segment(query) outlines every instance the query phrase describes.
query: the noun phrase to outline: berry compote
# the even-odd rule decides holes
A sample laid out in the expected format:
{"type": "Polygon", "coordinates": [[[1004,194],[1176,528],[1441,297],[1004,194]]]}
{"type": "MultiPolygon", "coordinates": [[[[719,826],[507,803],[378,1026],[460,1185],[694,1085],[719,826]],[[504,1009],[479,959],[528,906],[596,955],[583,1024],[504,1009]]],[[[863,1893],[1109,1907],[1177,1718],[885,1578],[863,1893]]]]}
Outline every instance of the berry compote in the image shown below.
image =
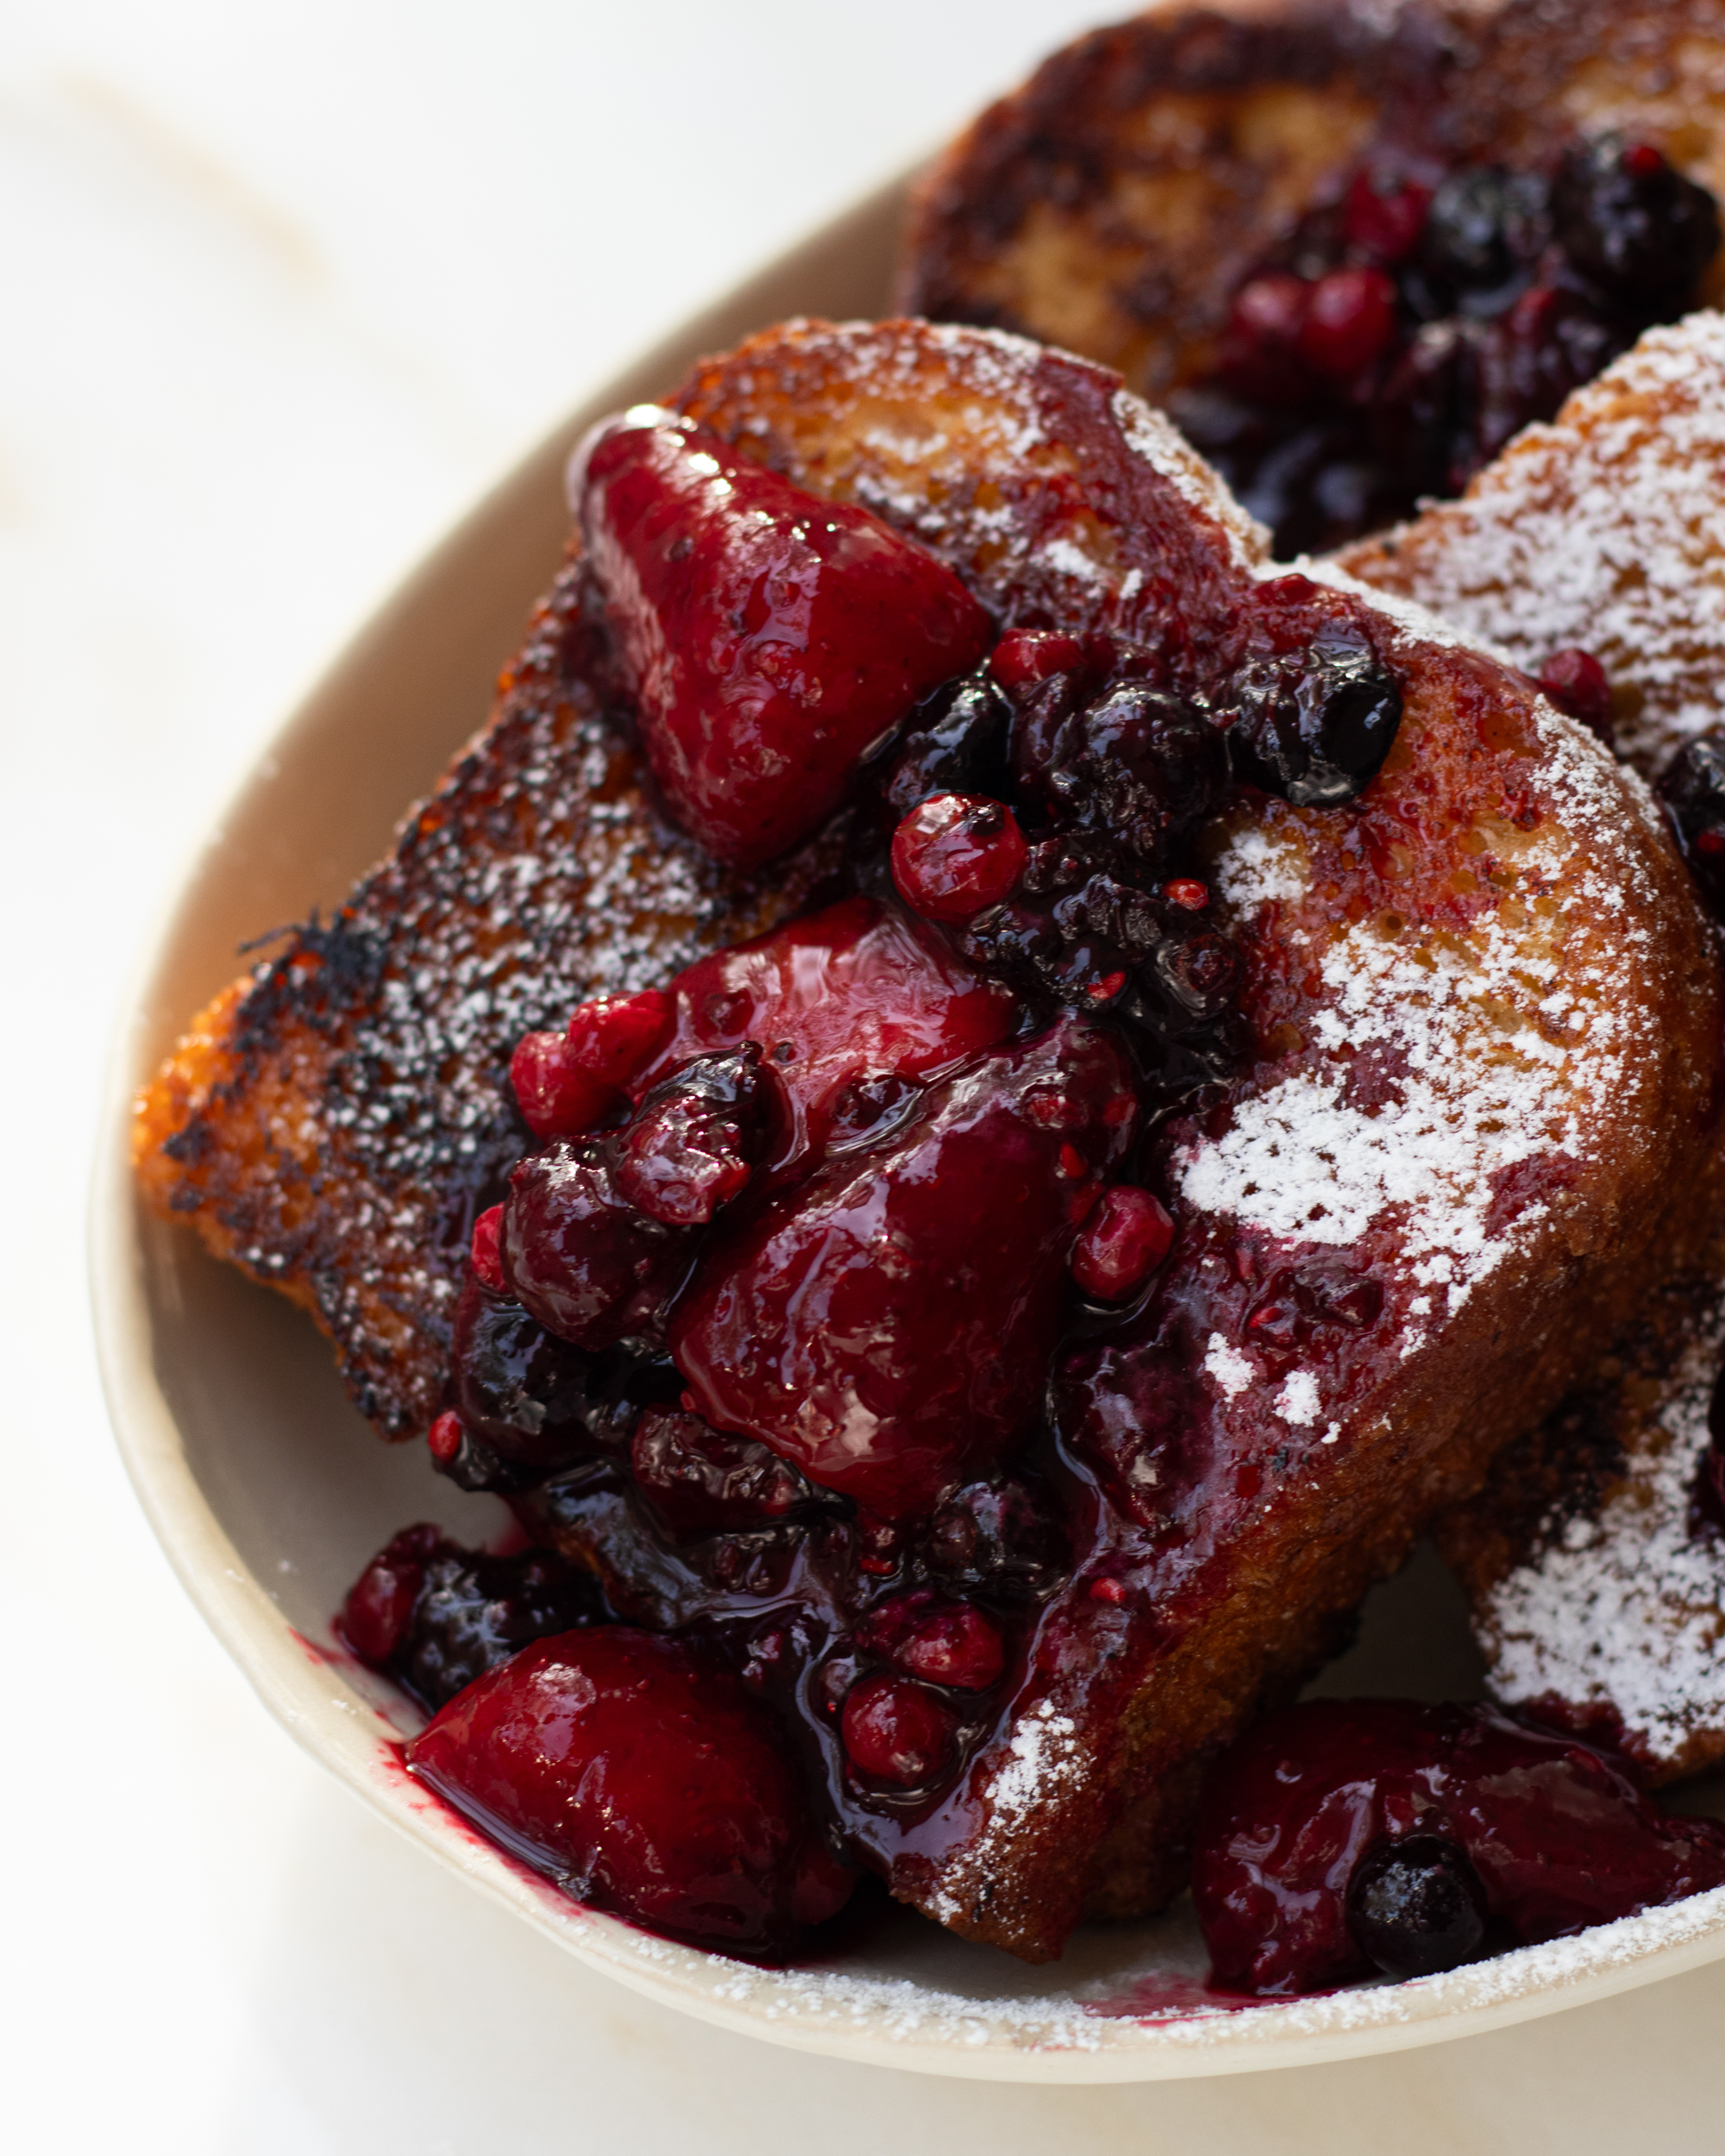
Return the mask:
{"type": "Polygon", "coordinates": [[[1312,1702],[1264,1721],[1216,1763],[1206,1785],[1193,1860],[1193,1892],[1218,1988],[1271,1996],[1323,1989],[1377,1973],[1400,1978],[1432,1974],[1509,1946],[1539,1943],[1725,1883],[1725,1828],[1711,1821],[1664,1813],[1643,1797],[1619,1766],[1577,1740],[1519,1724],[1491,1708],[1365,1700],[1312,1702]]]}
{"type": "Polygon", "coordinates": [[[1612,134],[1574,144],[1552,165],[1519,172],[1496,165],[1449,166],[1414,150],[1379,152],[1354,172],[1336,199],[1314,208],[1239,287],[1209,376],[1174,393],[1170,413],[1273,532],[1280,555],[1329,546],[1409,513],[1421,496],[1453,494],[1524,425],[1544,418],[1655,323],[1672,321],[1697,304],[1702,277],[1719,248],[1720,222],[1715,199],[1645,143],[1612,134]]]}
{"type": "MultiPolygon", "coordinates": [[[[1402,693],[1354,599],[1293,576],[1250,586],[1214,650],[1044,629],[979,635],[980,608],[934,557],[866,517],[817,502],[666,413],[643,411],[590,437],[572,479],[630,708],[674,812],[726,860],[762,859],[841,804],[844,867],[825,905],[641,993],[599,996],[518,1045],[510,1073],[528,1148],[474,1227],[445,1407],[428,1433],[432,1465],[462,1487],[505,1496],[534,1545],[523,1558],[459,1551],[424,1527],[395,1539],[354,1589],[342,1624],[354,1651],[440,1711],[409,1752],[411,1768],[514,1851],[580,1895],[682,1938],[769,1956],[842,1900],[852,1867],[926,1866],[975,1825],[967,1771],[1031,1697],[1049,1657],[1109,1656],[1127,1591],[1099,1522],[1115,1503],[1107,1472],[1051,1421],[1070,1357],[1144,1322],[1178,1249],[1179,1223],[1151,1135],[1214,1102],[1246,1052],[1239,953],[1214,921],[1201,842],[1245,787],[1323,811],[1356,800],[1395,743],[1402,693]]],[[[1306,1324],[1334,1331],[1370,1317],[1371,1282],[1327,1280],[1289,1289],[1306,1324]]]]}
{"type": "Polygon", "coordinates": [[[1661,776],[1659,789],[1672,831],[1708,904],[1714,914],[1725,918],[1725,727],[1714,727],[1694,738],[1678,750],[1661,776]]]}

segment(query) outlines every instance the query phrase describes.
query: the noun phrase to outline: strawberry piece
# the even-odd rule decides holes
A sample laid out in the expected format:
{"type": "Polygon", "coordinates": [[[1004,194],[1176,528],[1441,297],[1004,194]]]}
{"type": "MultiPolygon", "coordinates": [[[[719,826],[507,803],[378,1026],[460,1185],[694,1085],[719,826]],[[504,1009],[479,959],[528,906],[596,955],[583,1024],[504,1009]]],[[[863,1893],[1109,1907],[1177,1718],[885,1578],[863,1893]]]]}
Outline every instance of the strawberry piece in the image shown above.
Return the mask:
{"type": "Polygon", "coordinates": [[[858,1153],[838,1156],[712,1245],[672,1318],[669,1344],[699,1413],[713,1426],[757,1438],[819,1482],[894,1520],[931,1507],[944,1491],[1009,1447],[1034,1420],[1062,1317],[1067,1253],[1101,1182],[1132,1139],[1138,1111],[1125,1058],[1110,1037],[1068,1019],[1041,1037],[933,1088],[911,1129],[858,1153]]]}
{"type": "Polygon", "coordinates": [[[935,1081],[1001,1044],[1012,1031],[1017,1006],[1007,991],[978,977],[916,921],[859,896],[802,918],[757,940],[698,961],[671,984],[674,1026],[662,1050],[636,1081],[637,1093],[693,1056],[735,1050],[743,1041],[756,1041],[787,1100],[792,1126],[780,1165],[794,1164],[837,1135],[865,1128],[898,1104],[910,1082],[935,1081]]]}
{"type": "Polygon", "coordinates": [[[611,1625],[542,1639],[467,1685],[405,1749],[410,1770],[454,1806],[582,1901],[636,1920],[673,1937],[766,1958],[783,1954],[802,1913],[828,1915],[843,1896],[831,1859],[813,1838],[800,1779],[786,1757],[772,1720],[732,1676],[685,1643],[611,1625]]]}
{"type": "Polygon", "coordinates": [[[571,464],[570,489],[654,771],[685,829],[719,859],[749,868],[767,861],[817,827],[841,801],[858,761],[932,688],[975,666],[993,642],[988,617],[950,568],[855,504],[818,500],[689,422],[655,407],[639,407],[595,429],[571,464]]]}

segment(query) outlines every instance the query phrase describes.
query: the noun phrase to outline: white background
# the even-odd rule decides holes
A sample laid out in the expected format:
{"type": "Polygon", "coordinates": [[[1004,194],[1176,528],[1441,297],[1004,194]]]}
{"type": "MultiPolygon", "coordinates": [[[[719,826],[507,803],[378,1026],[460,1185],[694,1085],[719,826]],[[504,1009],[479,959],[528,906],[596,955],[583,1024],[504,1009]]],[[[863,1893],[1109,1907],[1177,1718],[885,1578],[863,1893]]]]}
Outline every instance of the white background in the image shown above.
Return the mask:
{"type": "Polygon", "coordinates": [[[398,1844],[292,1746],[208,1637],[154,1546],[112,1451],[87,1339],[80,1216],[101,1066],[129,965],[180,857],[303,684],[444,525],[590,385],[736,277],[944,134],[1091,13],[1062,0],[490,1],[247,0],[10,1],[0,9],[0,876],[4,876],[3,1224],[5,1530],[0,2128],[15,2150],[537,2156],[540,2151],[1703,2151],[1721,2147],[1725,1972],[1706,1973],[1505,2035],[1377,2063],[1153,2089],[1014,2090],[844,2067],[717,2034],[614,1990],[398,1844]]]}

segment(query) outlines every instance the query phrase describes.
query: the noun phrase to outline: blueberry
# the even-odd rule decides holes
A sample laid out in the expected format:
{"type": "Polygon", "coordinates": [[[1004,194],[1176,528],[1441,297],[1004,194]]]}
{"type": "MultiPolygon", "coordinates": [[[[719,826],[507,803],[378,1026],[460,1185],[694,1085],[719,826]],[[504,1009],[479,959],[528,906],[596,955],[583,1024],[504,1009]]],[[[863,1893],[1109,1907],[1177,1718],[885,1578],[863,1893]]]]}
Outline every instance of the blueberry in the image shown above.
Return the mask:
{"type": "Polygon", "coordinates": [[[1461,1965],[1478,1953],[1487,1927],[1485,1889],[1465,1852],[1452,1841],[1433,1835],[1417,1834],[1377,1845],[1355,1866],[1346,1894],[1348,1928],[1358,1949],[1385,1974],[1398,1980],[1429,1975],[1461,1965]]]}
{"type": "Polygon", "coordinates": [[[1356,630],[1335,629],[1321,632],[1307,653],[1250,660],[1236,672],[1228,699],[1237,710],[1236,750],[1248,777],[1298,806],[1338,806],[1355,798],[1380,768],[1399,730],[1403,700],[1400,684],[1356,630]]]}
{"type": "Polygon", "coordinates": [[[932,794],[957,793],[1001,796],[1007,788],[1007,744],[1012,710],[1007,698],[985,668],[941,689],[919,707],[900,746],[883,792],[888,806],[899,819],[932,794]]]}

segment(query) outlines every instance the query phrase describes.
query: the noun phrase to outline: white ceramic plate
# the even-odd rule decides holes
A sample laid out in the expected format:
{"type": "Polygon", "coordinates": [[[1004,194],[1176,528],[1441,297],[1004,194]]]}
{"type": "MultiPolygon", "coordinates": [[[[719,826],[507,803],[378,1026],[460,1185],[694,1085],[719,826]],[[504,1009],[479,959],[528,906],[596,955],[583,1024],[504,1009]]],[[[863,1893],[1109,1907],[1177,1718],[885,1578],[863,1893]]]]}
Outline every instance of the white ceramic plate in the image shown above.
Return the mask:
{"type": "MultiPolygon", "coordinates": [[[[302,1742],[393,1825],[591,1965],[702,2018],[804,2049],[938,2073],[1038,2081],[1122,2081],[1265,2069],[1439,2040],[1588,2001],[1725,1955],[1725,1891],[1426,1981],[1226,2012],[1202,1997],[1202,1948],[1189,1912],[1082,1933],[1057,1967],[1036,1971],[896,1911],[823,1965],[781,1975],[662,1941],[574,1904],[503,1857],[411,1783],[396,1764],[391,1741],[415,1724],[401,1700],[333,1650],[329,1619],[369,1554],[408,1520],[433,1516],[475,1541],[502,1523],[495,1501],[465,1497],[430,1472],[421,1448],[380,1445],[344,1399],[326,1346],[303,1315],[205,1256],[193,1237],[144,1216],[135,1201],[127,1163],[129,1099],[192,1012],[236,971],[235,949],[250,935],[339,900],[486,710],[492,679],[558,559],[565,526],[561,470],[572,441],[593,416],[668,390],[693,356],[795,311],[848,317],[881,311],[901,198],[895,187],[867,201],[612,382],[480,505],[375,619],[271,745],[192,867],[154,943],[115,1054],[93,1199],[92,1265],[100,1358],[121,1446],[148,1515],[191,1594],[271,1708],[302,1742]]],[[[1359,1647],[1322,1688],[1454,1695],[1473,1679],[1453,1590],[1433,1563],[1383,1590],[1359,1647]]]]}

